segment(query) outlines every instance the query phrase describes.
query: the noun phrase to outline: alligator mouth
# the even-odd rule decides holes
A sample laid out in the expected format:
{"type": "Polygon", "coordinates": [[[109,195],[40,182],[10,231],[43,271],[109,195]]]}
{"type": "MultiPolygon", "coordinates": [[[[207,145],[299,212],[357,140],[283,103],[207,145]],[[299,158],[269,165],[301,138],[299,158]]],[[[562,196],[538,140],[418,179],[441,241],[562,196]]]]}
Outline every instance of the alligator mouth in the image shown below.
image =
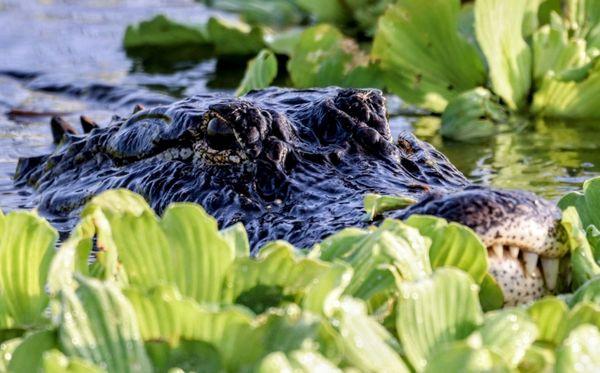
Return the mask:
{"type": "Polygon", "coordinates": [[[559,274],[560,257],[550,257],[530,251],[526,248],[513,245],[505,245],[497,243],[487,247],[489,264],[489,271],[503,291],[506,305],[515,305],[530,302],[556,290],[559,274]]]}

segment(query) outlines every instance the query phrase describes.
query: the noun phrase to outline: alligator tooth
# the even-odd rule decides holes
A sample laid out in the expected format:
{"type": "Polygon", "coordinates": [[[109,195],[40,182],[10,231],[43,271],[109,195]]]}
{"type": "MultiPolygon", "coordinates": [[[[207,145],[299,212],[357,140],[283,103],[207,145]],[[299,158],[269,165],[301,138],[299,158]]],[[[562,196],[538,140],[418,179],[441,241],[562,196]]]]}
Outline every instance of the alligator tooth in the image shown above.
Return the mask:
{"type": "Polygon", "coordinates": [[[550,290],[554,290],[556,286],[558,277],[559,269],[559,259],[542,259],[541,260],[546,287],[550,290]]]}
{"type": "Polygon", "coordinates": [[[519,248],[516,246],[510,246],[509,250],[510,252],[511,257],[516,259],[517,257],[518,259],[519,252],[519,248]]]}
{"type": "Polygon", "coordinates": [[[537,266],[538,258],[538,254],[528,252],[524,252],[523,254],[523,258],[525,263],[525,267],[526,275],[529,276],[533,274],[537,266]]]}
{"type": "Polygon", "coordinates": [[[503,258],[503,245],[499,244],[495,244],[494,246],[493,244],[493,250],[495,254],[498,258],[503,258]]]}

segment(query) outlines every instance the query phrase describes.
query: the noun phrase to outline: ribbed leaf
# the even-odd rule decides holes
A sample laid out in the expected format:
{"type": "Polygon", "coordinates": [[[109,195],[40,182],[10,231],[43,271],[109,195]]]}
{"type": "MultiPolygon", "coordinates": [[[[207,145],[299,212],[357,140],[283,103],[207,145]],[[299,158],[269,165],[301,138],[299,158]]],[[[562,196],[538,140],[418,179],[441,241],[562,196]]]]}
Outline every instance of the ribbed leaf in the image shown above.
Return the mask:
{"type": "Polygon", "coordinates": [[[192,204],[172,204],[165,212],[160,225],[164,230],[170,249],[170,260],[166,263],[174,269],[175,275],[175,283],[183,296],[190,297],[201,303],[219,302],[222,298],[222,283],[235,256],[235,251],[223,238],[219,232],[216,220],[206,213],[200,206],[192,204]]]}
{"type": "Polygon", "coordinates": [[[276,56],[269,49],[264,49],[259,52],[257,56],[248,62],[245,74],[241,82],[236,91],[236,96],[242,96],[252,90],[267,88],[276,77],[278,68],[276,56]]]}
{"type": "Polygon", "coordinates": [[[600,304],[600,275],[583,284],[582,286],[578,288],[576,292],[568,300],[568,304],[572,307],[578,303],[584,301],[588,301],[596,304],[600,304]]]}
{"type": "Polygon", "coordinates": [[[600,305],[585,301],[576,305],[568,314],[564,323],[560,325],[557,335],[557,339],[561,341],[565,338],[575,329],[581,325],[586,324],[590,324],[600,329],[600,305]]]}
{"type": "Polygon", "coordinates": [[[538,301],[537,301],[528,308],[528,313],[537,326],[539,332],[538,339],[540,341],[548,342],[557,345],[560,343],[559,332],[565,321],[568,308],[562,300],[552,297],[547,297],[538,301]]]}
{"type": "Polygon", "coordinates": [[[477,234],[469,228],[453,222],[448,223],[445,219],[429,216],[412,215],[406,221],[407,224],[418,229],[423,236],[431,239],[431,245],[429,251],[429,257],[433,268],[444,267],[456,267],[470,274],[476,283],[480,284],[483,280],[488,271],[487,251],[477,234]]]}
{"type": "Polygon", "coordinates": [[[16,325],[25,326],[39,325],[45,322],[43,312],[49,301],[44,289],[51,260],[55,253],[54,246],[58,238],[58,232],[34,212],[12,212],[4,218],[4,231],[0,239],[0,296],[2,300],[2,307],[6,313],[3,317],[9,316],[16,325]]]}
{"type": "Polygon", "coordinates": [[[303,309],[310,312],[331,316],[332,309],[336,306],[345,289],[352,279],[353,271],[349,265],[339,262],[335,262],[327,271],[320,276],[307,288],[305,296],[302,302],[303,309]]]}
{"type": "Polygon", "coordinates": [[[236,257],[250,257],[250,246],[246,230],[242,223],[237,223],[233,225],[223,229],[220,231],[221,235],[228,245],[233,248],[236,257]]]}
{"type": "Polygon", "coordinates": [[[467,42],[459,33],[460,0],[400,0],[388,8],[384,15],[380,18],[373,45],[372,57],[379,61],[387,76],[386,85],[391,91],[407,101],[437,112],[443,112],[448,101],[463,91],[484,85],[486,78],[484,67],[475,47],[467,42]]]}
{"type": "Polygon", "coordinates": [[[509,368],[499,356],[488,349],[483,348],[475,343],[470,343],[467,341],[458,341],[440,347],[431,357],[424,371],[428,373],[449,372],[469,372],[473,373],[496,372],[510,372],[509,368]]]}
{"type": "Polygon", "coordinates": [[[600,370],[600,354],[597,353],[600,351],[600,332],[598,328],[590,325],[582,325],[573,331],[558,350],[557,355],[556,372],[596,372],[600,370]]]}
{"type": "Polygon", "coordinates": [[[263,373],[296,372],[301,373],[319,372],[326,373],[341,373],[342,371],[318,352],[311,351],[299,350],[286,355],[284,352],[274,352],[266,356],[260,363],[256,369],[256,372],[263,373]]]}
{"type": "Polygon", "coordinates": [[[597,108],[597,100],[600,95],[600,58],[596,57],[594,60],[584,67],[573,72],[575,76],[554,76],[551,74],[545,77],[540,87],[536,92],[533,99],[532,112],[540,116],[555,118],[580,119],[595,119],[600,118],[600,114],[597,108]]]}
{"type": "Polygon", "coordinates": [[[482,326],[477,330],[476,334],[481,337],[483,345],[503,358],[511,368],[516,368],[524,356],[527,350],[536,339],[538,332],[535,323],[530,320],[526,313],[520,310],[505,310],[503,311],[497,311],[486,315],[482,326]]]}
{"type": "Polygon", "coordinates": [[[397,341],[389,334],[387,330],[368,315],[366,311],[366,306],[362,302],[346,297],[340,303],[333,313],[333,324],[341,336],[340,341],[344,348],[345,358],[349,363],[362,371],[381,372],[409,372],[407,366],[396,351],[397,341]]]}
{"type": "Polygon", "coordinates": [[[131,305],[118,288],[113,284],[92,279],[78,278],[78,287],[76,291],[66,288],[61,291],[59,308],[57,318],[59,322],[59,339],[62,350],[69,356],[75,356],[91,362],[112,372],[147,372],[151,370],[150,362],[144,348],[134,310],[131,305]]]}
{"type": "Polygon", "coordinates": [[[477,297],[478,290],[471,277],[459,270],[448,268],[439,268],[431,278],[414,282],[407,282],[400,284],[400,298],[398,304],[397,329],[400,340],[407,356],[412,365],[419,371],[424,369],[432,352],[441,345],[449,342],[461,340],[469,335],[482,321],[483,316],[477,297]]]}
{"type": "Polygon", "coordinates": [[[236,258],[232,266],[227,272],[224,287],[224,297],[227,301],[244,304],[259,313],[270,306],[277,306],[282,297],[295,295],[301,292],[318,277],[326,272],[330,268],[328,264],[319,260],[306,258],[297,255],[294,248],[286,242],[280,241],[275,241],[262,248],[255,258],[236,258]]]}
{"type": "Polygon", "coordinates": [[[511,109],[523,109],[526,105],[526,101],[531,85],[532,56],[530,48],[523,39],[522,30],[524,19],[527,12],[528,1],[520,0],[478,0],[475,4],[475,23],[477,40],[486,58],[493,90],[497,94],[504,100],[511,109]]]}

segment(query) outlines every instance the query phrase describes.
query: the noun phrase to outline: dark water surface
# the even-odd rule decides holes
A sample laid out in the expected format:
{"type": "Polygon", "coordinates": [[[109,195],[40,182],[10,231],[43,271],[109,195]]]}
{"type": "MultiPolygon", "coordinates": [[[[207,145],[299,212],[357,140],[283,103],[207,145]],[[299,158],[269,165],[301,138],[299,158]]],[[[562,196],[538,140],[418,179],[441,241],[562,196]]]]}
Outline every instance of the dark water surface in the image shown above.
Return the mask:
{"type": "MultiPolygon", "coordinates": [[[[150,105],[201,92],[220,90],[231,91],[242,74],[241,70],[231,72],[231,65],[224,65],[195,51],[175,50],[168,53],[125,53],[121,46],[122,36],[127,25],[160,13],[185,22],[201,22],[215,13],[190,0],[0,0],[0,207],[4,210],[27,207],[27,192],[14,190],[11,180],[18,157],[48,153],[52,148],[48,122],[51,114],[59,113],[75,124],[82,113],[101,123],[107,122],[113,113],[126,114],[136,102],[150,105]],[[10,115],[10,110],[34,111],[37,115],[10,115]]],[[[437,119],[417,119],[396,117],[391,120],[394,132],[410,129],[442,150],[458,168],[478,183],[532,190],[553,199],[570,190],[578,189],[583,180],[600,173],[600,124],[533,123],[525,128],[504,133],[489,141],[475,144],[450,142],[433,135],[437,119]]]]}

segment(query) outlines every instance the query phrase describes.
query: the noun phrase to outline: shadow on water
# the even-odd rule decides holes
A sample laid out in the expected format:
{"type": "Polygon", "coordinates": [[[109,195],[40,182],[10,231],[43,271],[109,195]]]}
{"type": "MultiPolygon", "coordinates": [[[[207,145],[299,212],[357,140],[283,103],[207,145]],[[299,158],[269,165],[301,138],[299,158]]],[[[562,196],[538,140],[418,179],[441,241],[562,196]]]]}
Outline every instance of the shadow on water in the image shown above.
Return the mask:
{"type": "MultiPolygon", "coordinates": [[[[216,13],[191,0],[90,0],[72,1],[0,0],[0,133],[0,208],[7,210],[29,206],[28,191],[15,191],[11,178],[18,158],[48,153],[52,147],[48,121],[52,113],[60,113],[72,123],[77,123],[79,115],[85,114],[102,124],[107,123],[113,114],[126,115],[136,103],[152,105],[207,91],[233,91],[243,75],[246,58],[216,61],[209,50],[182,46],[164,49],[149,48],[124,51],[121,44],[125,26],[161,13],[177,20],[192,23],[201,23],[216,13]],[[32,115],[6,115],[9,111],[17,109],[32,115]]],[[[394,117],[391,122],[394,131],[411,130],[440,149],[459,169],[476,182],[504,187],[532,190],[547,197],[556,198],[568,191],[578,189],[582,180],[600,173],[600,138],[599,123],[536,122],[522,129],[504,132],[491,140],[475,143],[461,143],[445,140],[435,133],[440,119],[394,117]]],[[[275,84],[286,85],[286,79],[279,76],[275,84]]]]}

